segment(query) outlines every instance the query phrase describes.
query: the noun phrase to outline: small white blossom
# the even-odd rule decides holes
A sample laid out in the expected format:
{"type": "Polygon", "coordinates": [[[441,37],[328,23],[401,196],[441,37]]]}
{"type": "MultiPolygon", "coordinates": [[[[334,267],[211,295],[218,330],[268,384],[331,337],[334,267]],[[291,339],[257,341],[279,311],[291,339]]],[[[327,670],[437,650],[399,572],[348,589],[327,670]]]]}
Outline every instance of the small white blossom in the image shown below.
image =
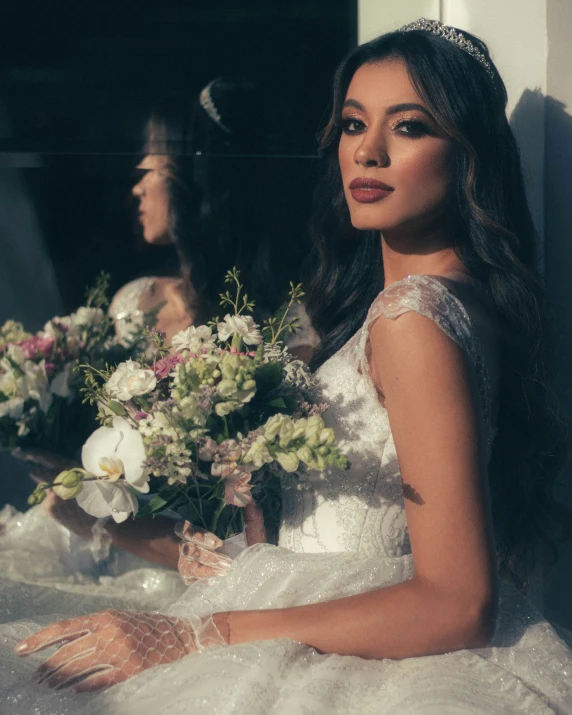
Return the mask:
{"type": "Polygon", "coordinates": [[[221,341],[226,341],[232,336],[236,334],[240,335],[244,343],[249,346],[259,345],[262,341],[262,336],[258,326],[251,316],[246,316],[238,315],[232,316],[227,314],[222,322],[217,324],[218,336],[221,341]]]}
{"type": "Polygon", "coordinates": [[[149,369],[142,368],[140,363],[130,360],[121,363],[105,385],[105,390],[113,397],[121,401],[126,401],[131,399],[135,396],[147,394],[155,388],[157,383],[156,377],[153,371],[149,369]]]}

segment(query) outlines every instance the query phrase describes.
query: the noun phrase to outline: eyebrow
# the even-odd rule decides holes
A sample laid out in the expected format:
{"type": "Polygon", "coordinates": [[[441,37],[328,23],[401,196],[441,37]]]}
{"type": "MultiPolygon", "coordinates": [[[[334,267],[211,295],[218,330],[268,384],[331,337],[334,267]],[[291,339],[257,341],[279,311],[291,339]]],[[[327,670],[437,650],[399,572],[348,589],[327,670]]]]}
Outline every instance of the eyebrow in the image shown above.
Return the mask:
{"type": "MultiPolygon", "coordinates": [[[[417,110],[421,111],[433,120],[432,115],[426,108],[419,104],[413,103],[403,103],[391,106],[387,109],[386,114],[391,115],[404,111],[417,110]]],[[[343,108],[352,107],[364,112],[366,111],[364,106],[356,100],[352,99],[347,99],[344,103],[343,108]]]]}

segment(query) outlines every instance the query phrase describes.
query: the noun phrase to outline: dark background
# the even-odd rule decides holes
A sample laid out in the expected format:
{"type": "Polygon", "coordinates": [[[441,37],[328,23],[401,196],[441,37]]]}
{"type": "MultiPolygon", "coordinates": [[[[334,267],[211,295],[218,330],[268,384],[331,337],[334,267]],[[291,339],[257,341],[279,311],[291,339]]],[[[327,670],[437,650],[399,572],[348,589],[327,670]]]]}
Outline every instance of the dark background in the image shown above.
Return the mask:
{"type": "MultiPolygon", "coordinates": [[[[145,246],[136,227],[130,191],[133,181],[132,173],[141,152],[143,124],[154,102],[173,93],[187,92],[195,95],[216,75],[245,75],[275,84],[290,103],[298,139],[295,152],[305,159],[271,158],[273,171],[280,171],[281,162],[299,161],[303,176],[314,161],[316,132],[327,110],[333,73],[342,56],[357,43],[357,0],[312,0],[277,2],[258,0],[194,2],[190,0],[121,0],[114,2],[22,2],[3,7],[0,49],[0,115],[0,166],[15,166],[36,213],[43,243],[52,262],[64,312],[71,312],[82,302],[86,288],[103,268],[111,273],[113,290],[137,276],[164,272],[170,251],[145,246]]],[[[5,247],[18,240],[18,226],[4,225],[0,239],[5,247]]]]}

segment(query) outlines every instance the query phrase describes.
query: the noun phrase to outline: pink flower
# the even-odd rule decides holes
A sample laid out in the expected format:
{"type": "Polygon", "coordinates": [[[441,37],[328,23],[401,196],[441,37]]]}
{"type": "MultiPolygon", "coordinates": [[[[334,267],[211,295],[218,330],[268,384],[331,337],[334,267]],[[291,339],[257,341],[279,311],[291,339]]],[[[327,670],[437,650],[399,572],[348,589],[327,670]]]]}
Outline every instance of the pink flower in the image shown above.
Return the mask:
{"type": "Polygon", "coordinates": [[[139,421],[147,418],[148,416],[148,414],[144,412],[138,411],[140,412],[137,412],[133,415],[134,419],[139,421]]]}
{"type": "Polygon", "coordinates": [[[250,471],[245,467],[236,465],[233,472],[225,480],[225,487],[224,500],[225,504],[231,504],[241,508],[254,501],[250,492],[252,487],[250,481],[252,476],[250,471]]]}
{"type": "Polygon", "coordinates": [[[157,361],[155,365],[155,372],[156,376],[159,380],[163,379],[168,376],[175,366],[185,360],[180,354],[172,354],[174,355],[169,355],[157,361]]]}
{"type": "Polygon", "coordinates": [[[55,341],[53,336],[47,335],[43,337],[39,335],[35,335],[19,343],[27,359],[35,359],[39,351],[43,358],[47,358],[51,355],[55,341]]]}

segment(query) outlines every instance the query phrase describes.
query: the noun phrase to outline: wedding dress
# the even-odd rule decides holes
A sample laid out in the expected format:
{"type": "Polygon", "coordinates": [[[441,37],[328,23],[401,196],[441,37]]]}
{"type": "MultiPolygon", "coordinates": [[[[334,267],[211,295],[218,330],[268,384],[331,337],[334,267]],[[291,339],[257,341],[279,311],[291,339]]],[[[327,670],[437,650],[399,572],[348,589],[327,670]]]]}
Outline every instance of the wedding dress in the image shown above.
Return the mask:
{"type": "MultiPolygon", "coordinates": [[[[5,624],[0,631],[3,640],[0,700],[6,713],[149,715],[156,713],[206,715],[419,715],[543,715],[572,713],[572,652],[561,635],[509,583],[502,584],[496,632],[491,647],[399,660],[365,660],[355,657],[320,654],[308,646],[286,639],[210,648],[165,666],[151,668],[121,684],[95,695],[79,695],[70,690],[52,691],[29,680],[45,653],[18,660],[10,651],[14,644],[47,622],[47,618],[33,618],[5,624]]],[[[374,303],[361,330],[317,372],[318,385],[332,408],[327,415],[340,440],[345,440],[351,464],[350,472],[310,473],[304,483],[285,481],[283,520],[278,547],[262,544],[245,549],[235,560],[226,575],[194,583],[166,612],[178,617],[205,616],[218,611],[288,607],[334,599],[389,586],[411,578],[413,573],[398,460],[386,410],[382,407],[368,373],[367,340],[369,326],[381,315],[394,320],[407,311],[416,311],[434,322],[465,351],[478,391],[483,449],[488,455],[495,430],[498,369],[496,362],[494,321],[487,312],[486,300],[476,285],[438,276],[414,275],[388,286],[374,303]]]]}

